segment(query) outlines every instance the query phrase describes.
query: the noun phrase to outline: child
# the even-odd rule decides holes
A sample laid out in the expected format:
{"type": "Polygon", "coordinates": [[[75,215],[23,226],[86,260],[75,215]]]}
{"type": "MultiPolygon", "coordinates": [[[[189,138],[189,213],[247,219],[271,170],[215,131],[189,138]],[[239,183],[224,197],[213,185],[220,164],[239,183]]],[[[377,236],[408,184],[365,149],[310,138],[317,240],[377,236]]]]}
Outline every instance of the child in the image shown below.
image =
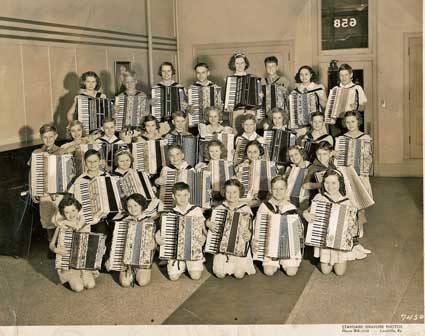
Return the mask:
{"type": "Polygon", "coordinates": [[[81,89],[79,95],[75,96],[74,102],[70,109],[67,113],[67,119],[70,123],[76,116],[77,104],[77,100],[79,96],[85,96],[97,98],[106,98],[106,96],[98,90],[101,88],[101,82],[99,77],[96,73],[92,71],[87,72],[83,73],[80,79],[80,85],[81,89]]]}
{"type": "MultiPolygon", "coordinates": [[[[59,213],[55,216],[56,228],[53,237],[49,245],[50,250],[55,254],[64,255],[66,254],[65,247],[57,244],[60,229],[61,230],[71,230],[77,232],[90,232],[90,225],[85,224],[83,216],[80,213],[81,205],[73,196],[65,196],[60,202],[58,207],[59,213]]],[[[64,284],[68,282],[72,290],[79,293],[85,289],[90,289],[95,287],[95,278],[99,275],[99,271],[73,269],[65,270],[56,269],[61,283],[64,284]]]]}
{"type": "MultiPolygon", "coordinates": [[[[57,202],[60,200],[56,200],[56,195],[50,195],[41,197],[33,196],[33,202],[39,203],[40,221],[41,225],[47,232],[48,241],[50,242],[52,239],[55,227],[55,225],[52,221],[57,208],[57,202]]],[[[33,153],[47,153],[44,155],[61,155],[65,153],[63,149],[58,147],[55,143],[58,136],[57,130],[53,125],[49,124],[43,124],[40,129],[39,132],[43,145],[42,147],[33,151],[33,153]]],[[[49,258],[53,258],[54,257],[51,253],[47,253],[49,258]]],[[[28,165],[31,165],[31,158],[28,163],[28,165]]]]}
{"type": "MultiPolygon", "coordinates": [[[[190,195],[190,186],[182,182],[177,182],[173,188],[173,195],[176,205],[172,210],[171,213],[183,217],[189,216],[194,217],[199,217],[201,220],[192,222],[197,225],[202,225],[202,236],[194,238],[199,240],[193,243],[193,244],[197,243],[202,253],[202,247],[206,240],[206,235],[205,220],[201,208],[200,208],[189,203],[190,195]]],[[[174,281],[179,279],[183,272],[184,274],[186,267],[190,276],[194,280],[198,280],[201,278],[203,270],[204,257],[200,260],[183,260],[169,259],[167,266],[167,270],[170,280],[174,281]]],[[[163,245],[164,243],[159,230],[156,235],[156,239],[159,245],[163,245]]]]}
{"type": "MultiPolygon", "coordinates": [[[[148,115],[143,119],[142,124],[142,130],[141,135],[137,138],[137,142],[139,142],[145,140],[157,140],[162,139],[162,137],[164,133],[160,131],[160,126],[156,118],[151,115],[148,115]]],[[[169,132],[169,126],[167,130],[165,133],[169,132]]]]}
{"type": "Polygon", "coordinates": [[[168,151],[169,162],[168,166],[163,167],[160,174],[160,177],[155,180],[155,184],[162,187],[165,186],[166,181],[167,171],[172,170],[177,170],[177,179],[178,181],[184,170],[192,169],[184,159],[184,155],[183,150],[179,145],[174,144],[169,146],[168,151]]]}
{"type": "Polygon", "coordinates": [[[311,198],[313,197],[317,191],[321,188],[323,175],[328,169],[336,170],[335,165],[331,161],[331,157],[333,153],[331,145],[325,141],[320,142],[317,150],[316,151],[316,158],[308,169],[307,175],[304,180],[303,188],[307,190],[312,190],[311,198]]]}
{"type": "Polygon", "coordinates": [[[182,111],[174,111],[172,115],[172,121],[173,129],[169,131],[165,137],[166,138],[168,138],[168,135],[178,135],[189,136],[193,135],[189,132],[187,130],[188,123],[186,114],[182,111]]]}
{"type": "MultiPolygon", "coordinates": [[[[269,56],[264,59],[265,68],[267,75],[262,81],[263,87],[267,85],[274,85],[276,89],[276,95],[275,108],[281,109],[288,113],[288,95],[289,81],[286,77],[278,75],[278,69],[279,71],[278,63],[278,59],[274,56],[269,56]]],[[[266,113],[269,117],[269,110],[266,103],[266,113]]]]}
{"type": "Polygon", "coordinates": [[[118,167],[113,171],[111,175],[114,176],[124,177],[130,170],[132,166],[134,159],[130,152],[127,150],[119,150],[115,155],[114,162],[114,166],[118,167]]]}
{"type": "Polygon", "coordinates": [[[101,132],[93,132],[87,136],[84,129],[83,124],[78,120],[72,120],[69,124],[69,128],[72,141],[66,143],[61,146],[65,153],[74,153],[78,148],[82,144],[93,144],[101,136],[101,132]]]}
{"type": "MultiPolygon", "coordinates": [[[[255,274],[255,270],[250,250],[249,249],[246,257],[241,257],[219,253],[214,255],[213,264],[213,273],[219,278],[223,278],[228,274],[233,275],[238,279],[242,279],[246,273],[249,275],[255,274]]],[[[241,203],[240,199],[244,193],[244,188],[238,180],[230,179],[224,183],[224,193],[225,201],[220,205],[215,208],[218,209],[225,209],[229,211],[241,213],[252,217],[251,209],[245,204],[241,203]]],[[[248,230],[242,237],[244,241],[248,242],[251,238],[252,230],[248,230]]],[[[208,220],[207,225],[208,229],[214,231],[217,223],[208,220]]]]}
{"type": "Polygon", "coordinates": [[[250,141],[254,141],[255,140],[263,144],[265,143],[264,138],[259,135],[256,131],[256,121],[255,116],[250,114],[246,114],[242,119],[242,123],[243,131],[242,135],[237,137],[235,141],[235,149],[234,162],[235,166],[240,163],[241,151],[243,149],[243,145],[250,141]]]}
{"type": "MultiPolygon", "coordinates": [[[[136,85],[137,87],[137,76],[135,71],[131,70],[124,73],[122,78],[124,79],[123,83],[125,87],[125,91],[121,92],[118,96],[137,96],[141,97],[139,103],[140,101],[140,109],[137,109],[137,120],[140,120],[143,116],[147,116],[149,114],[147,100],[147,96],[144,92],[137,90],[136,85]]],[[[116,114],[118,111],[120,105],[116,104],[115,109],[113,116],[114,120],[116,118],[116,114]]]]}
{"type": "Polygon", "coordinates": [[[104,135],[99,138],[96,142],[102,144],[120,144],[124,142],[121,140],[115,135],[116,131],[116,123],[115,119],[111,118],[105,118],[103,121],[102,126],[104,134],[104,135]]]}
{"type": "MultiPolygon", "coordinates": [[[[305,66],[300,67],[295,77],[296,82],[297,86],[295,90],[299,93],[308,93],[309,97],[310,113],[316,112],[320,112],[325,109],[327,100],[325,89],[323,84],[316,84],[317,76],[313,69],[309,66],[303,65],[305,66]]],[[[307,132],[307,126],[296,130],[299,137],[303,135],[307,132]]]]}
{"type": "Polygon", "coordinates": [[[234,132],[232,128],[228,126],[222,126],[220,122],[221,117],[221,113],[218,107],[213,106],[205,109],[204,116],[206,123],[199,123],[198,127],[199,129],[199,135],[201,138],[205,138],[208,136],[212,136],[218,134],[224,133],[228,133],[233,134],[234,132]]]}
{"type": "MultiPolygon", "coordinates": [[[[280,214],[282,215],[297,214],[296,207],[287,201],[286,194],[287,184],[285,180],[282,176],[275,176],[271,182],[271,198],[267,201],[261,204],[258,210],[256,218],[256,226],[261,214],[280,214]]],[[[273,260],[270,258],[266,257],[262,264],[265,275],[271,276],[276,273],[280,265],[288,276],[295,276],[302,260],[302,258],[296,258],[277,260],[273,260]]],[[[254,238],[252,241],[252,246],[253,250],[258,249],[258,243],[254,238]]],[[[302,228],[300,233],[304,233],[302,228]]]]}
{"type": "MultiPolygon", "coordinates": [[[[156,216],[156,213],[152,213],[147,214],[148,202],[143,195],[135,193],[127,197],[123,202],[124,210],[128,215],[127,219],[131,222],[144,223],[148,219],[156,216]]],[[[151,281],[151,271],[152,263],[149,266],[137,267],[128,266],[126,270],[119,273],[119,282],[122,287],[130,287],[134,282],[135,279],[140,286],[145,286],[151,281]]],[[[156,244],[153,236],[149,244],[153,256],[153,252],[156,248],[156,244]]],[[[129,225],[133,225],[130,222],[129,225]]]]}
{"type": "MultiPolygon", "coordinates": [[[[364,139],[372,142],[370,135],[364,133],[359,130],[359,127],[362,123],[362,119],[360,113],[357,111],[348,111],[344,114],[343,121],[343,126],[347,128],[348,132],[343,135],[353,139],[364,139]]],[[[360,239],[363,235],[363,225],[367,222],[364,209],[358,211],[360,231],[359,233],[360,239]]],[[[359,175],[360,179],[365,187],[370,196],[373,198],[372,190],[369,178],[369,176],[359,175]]],[[[370,169],[372,162],[372,146],[367,147],[368,152],[367,155],[363,154],[365,157],[369,158],[368,165],[370,169]]]]}
{"type": "Polygon", "coordinates": [[[306,154],[306,158],[310,161],[314,161],[315,156],[315,152],[319,143],[325,141],[329,143],[333,148],[334,144],[334,140],[332,136],[328,134],[324,121],[325,119],[324,114],[320,112],[313,112],[311,115],[311,130],[299,139],[299,143],[304,147],[306,154]]]}
{"type": "Polygon", "coordinates": [[[278,107],[274,108],[270,111],[271,121],[267,120],[265,122],[263,125],[264,130],[270,129],[270,125],[272,129],[277,129],[282,130],[289,131],[288,126],[289,116],[288,112],[284,112],[286,111],[278,107]]]}
{"type": "MultiPolygon", "coordinates": [[[[321,191],[313,199],[313,201],[319,201],[352,206],[352,204],[345,195],[345,189],[344,180],[341,174],[337,171],[333,170],[329,170],[324,174],[321,191]]],[[[342,275],[346,272],[347,266],[347,261],[356,259],[355,258],[352,251],[344,251],[328,248],[324,248],[314,247],[314,257],[320,258],[321,272],[328,275],[333,270],[338,275],[342,275]]],[[[310,208],[304,211],[304,218],[310,223],[315,220],[315,216],[310,213],[310,208]]]]}
{"type": "MultiPolygon", "coordinates": [[[[250,67],[250,63],[246,55],[240,52],[233,54],[229,60],[228,64],[228,68],[233,72],[233,76],[244,76],[248,75],[246,70],[250,67]]],[[[256,107],[242,107],[231,111],[225,111],[228,112],[232,112],[232,120],[229,120],[229,124],[235,129],[236,133],[240,134],[242,130],[241,125],[242,120],[243,122],[243,117],[248,114],[255,116],[256,114],[256,107]]],[[[263,94],[259,91],[259,97],[263,94]]]]}
{"type": "MultiPolygon", "coordinates": [[[[367,99],[363,89],[360,85],[355,84],[352,82],[353,76],[353,71],[351,66],[347,64],[342,64],[338,69],[338,74],[340,83],[338,87],[350,90],[354,90],[354,101],[349,105],[349,110],[364,111],[365,106],[367,102],[367,99]]],[[[335,124],[329,126],[330,132],[335,138],[343,133],[342,119],[346,111],[344,110],[338,115],[336,119],[335,124]]]]}
{"type": "Polygon", "coordinates": [[[294,183],[294,189],[299,187],[299,191],[292,190],[294,191],[296,196],[290,197],[289,201],[294,204],[298,208],[304,210],[308,207],[309,197],[308,191],[303,188],[303,183],[300,187],[297,182],[298,178],[302,178],[301,183],[305,180],[308,172],[308,167],[310,166],[310,162],[304,159],[304,155],[303,148],[297,145],[289,147],[288,154],[291,162],[290,166],[286,168],[284,175],[285,179],[288,183],[294,183]],[[299,177],[292,174],[291,173],[296,170],[293,168],[301,168],[299,177]]]}

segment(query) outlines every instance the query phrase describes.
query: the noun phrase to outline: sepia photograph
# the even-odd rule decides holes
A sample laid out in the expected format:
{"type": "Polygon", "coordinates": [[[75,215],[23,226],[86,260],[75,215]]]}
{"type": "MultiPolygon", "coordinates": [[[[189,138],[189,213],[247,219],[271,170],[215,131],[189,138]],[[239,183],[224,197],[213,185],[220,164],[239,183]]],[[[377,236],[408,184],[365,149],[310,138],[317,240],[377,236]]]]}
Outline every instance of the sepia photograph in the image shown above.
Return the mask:
{"type": "Polygon", "coordinates": [[[31,335],[63,336],[130,335],[371,335],[424,335],[423,123],[423,2],[419,0],[246,0],[242,2],[219,0],[61,0],[0,0],[0,131],[0,336],[31,335]]]}

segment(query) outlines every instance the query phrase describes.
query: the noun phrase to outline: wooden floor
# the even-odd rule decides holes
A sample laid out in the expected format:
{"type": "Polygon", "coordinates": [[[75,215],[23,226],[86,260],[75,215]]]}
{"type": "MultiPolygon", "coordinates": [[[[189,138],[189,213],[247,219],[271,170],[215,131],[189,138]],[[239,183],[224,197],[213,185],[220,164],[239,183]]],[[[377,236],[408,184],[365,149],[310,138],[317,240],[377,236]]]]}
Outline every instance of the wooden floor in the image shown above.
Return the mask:
{"type": "Polygon", "coordinates": [[[411,178],[373,178],[372,183],[376,205],[367,211],[368,219],[365,236],[361,243],[374,252],[366,259],[350,262],[346,275],[340,277],[321,274],[311,259],[311,251],[307,251],[298,275],[291,279],[280,272],[269,279],[257,268],[257,274],[241,280],[233,278],[218,279],[211,275],[211,260],[207,259],[206,270],[201,280],[194,281],[184,276],[176,282],[169,281],[166,276],[166,269],[154,266],[151,284],[144,288],[136,287],[124,290],[117,284],[116,277],[106,273],[101,274],[94,289],[78,294],[59,284],[54,268],[54,261],[46,259],[47,244],[43,242],[33,244],[29,260],[0,256],[0,325],[43,325],[186,324],[286,324],[379,323],[423,323],[423,319],[414,321],[406,318],[409,314],[423,315],[423,261],[422,180],[411,178]]]}

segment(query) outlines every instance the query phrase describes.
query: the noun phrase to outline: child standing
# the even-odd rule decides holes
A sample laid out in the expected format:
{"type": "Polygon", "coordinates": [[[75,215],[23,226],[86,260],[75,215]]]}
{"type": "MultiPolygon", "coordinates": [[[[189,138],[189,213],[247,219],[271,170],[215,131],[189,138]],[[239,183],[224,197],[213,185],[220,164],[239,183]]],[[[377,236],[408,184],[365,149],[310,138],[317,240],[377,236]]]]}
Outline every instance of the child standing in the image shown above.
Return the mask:
{"type": "MultiPolygon", "coordinates": [[[[171,211],[171,213],[180,217],[195,217],[200,219],[192,222],[195,225],[201,225],[201,228],[192,228],[193,231],[203,232],[198,236],[194,238],[193,244],[197,246],[191,249],[196,249],[203,257],[199,260],[182,260],[172,259],[168,261],[167,270],[170,280],[174,281],[179,279],[181,275],[185,272],[186,267],[190,276],[194,280],[198,280],[201,278],[203,270],[203,264],[205,260],[202,254],[202,247],[205,243],[206,237],[205,219],[202,212],[202,209],[189,203],[190,195],[190,187],[186,183],[178,182],[173,186],[173,195],[176,205],[171,211]]],[[[156,235],[156,239],[159,245],[163,245],[164,243],[159,230],[156,235]]]]}
{"type": "MultiPolygon", "coordinates": [[[[249,275],[255,274],[255,270],[250,250],[249,249],[246,257],[241,257],[219,253],[214,255],[213,264],[213,273],[219,278],[223,278],[227,275],[234,275],[237,279],[242,279],[246,273],[249,275]]],[[[251,209],[245,204],[241,202],[241,198],[244,193],[244,187],[238,180],[230,179],[224,184],[224,191],[225,201],[214,209],[225,209],[229,211],[241,213],[252,218],[253,215],[251,209]]],[[[250,241],[252,234],[252,229],[245,232],[242,236],[243,240],[247,242],[250,241]]],[[[211,221],[207,221],[207,226],[209,230],[215,231],[217,223],[211,221]]]]}
{"type": "MultiPolygon", "coordinates": [[[[57,244],[59,234],[60,230],[71,230],[77,232],[90,232],[90,225],[85,224],[83,216],[80,213],[81,205],[73,196],[65,196],[60,202],[58,207],[59,213],[55,216],[56,228],[53,237],[49,245],[51,251],[59,255],[66,255],[65,247],[57,244]]],[[[61,283],[64,284],[68,282],[72,290],[76,292],[80,292],[85,289],[90,289],[95,287],[95,278],[99,275],[99,271],[85,270],[80,270],[74,269],[64,270],[56,269],[61,283]]]]}
{"type": "MultiPolygon", "coordinates": [[[[257,225],[261,215],[266,214],[270,215],[277,214],[284,215],[297,214],[296,207],[287,201],[286,193],[287,185],[285,179],[281,176],[277,176],[271,180],[271,198],[267,201],[261,204],[257,212],[255,225],[257,225]]],[[[264,273],[269,276],[274,275],[281,265],[288,276],[295,276],[302,260],[302,258],[295,258],[276,260],[272,260],[271,258],[265,257],[263,264],[264,273]]],[[[252,241],[252,247],[253,251],[258,249],[258,243],[254,238],[252,241]]],[[[304,233],[302,226],[299,230],[300,234],[304,233]]]]}

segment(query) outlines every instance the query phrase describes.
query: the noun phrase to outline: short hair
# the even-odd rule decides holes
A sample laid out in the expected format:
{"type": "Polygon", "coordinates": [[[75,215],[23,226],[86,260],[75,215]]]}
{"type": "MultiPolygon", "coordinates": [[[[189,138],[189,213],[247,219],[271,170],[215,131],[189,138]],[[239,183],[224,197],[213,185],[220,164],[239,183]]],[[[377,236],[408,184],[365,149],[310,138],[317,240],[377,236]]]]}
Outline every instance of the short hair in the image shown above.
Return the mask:
{"type": "Polygon", "coordinates": [[[317,80],[317,75],[311,66],[304,65],[300,67],[295,76],[295,80],[297,83],[301,83],[302,82],[300,78],[300,74],[301,70],[306,69],[310,72],[311,76],[310,82],[316,82],[317,80]]]}
{"type": "Polygon", "coordinates": [[[207,143],[206,148],[207,149],[206,154],[207,159],[209,160],[211,159],[209,153],[210,146],[211,147],[217,146],[215,147],[220,147],[221,152],[220,159],[225,159],[227,156],[227,150],[223,143],[215,138],[207,143]]]}
{"type": "Polygon", "coordinates": [[[266,65],[268,63],[276,63],[274,64],[278,65],[278,59],[274,56],[269,56],[265,58],[264,61],[264,65],[266,65]]]}
{"type": "Polygon", "coordinates": [[[151,121],[155,121],[156,128],[159,129],[160,126],[158,121],[155,117],[151,115],[147,115],[147,116],[143,118],[141,128],[143,129],[141,130],[146,130],[146,123],[151,121]]]}
{"type": "Polygon", "coordinates": [[[284,176],[280,175],[278,175],[273,178],[272,179],[270,183],[271,187],[272,186],[276,183],[280,181],[284,182],[286,187],[287,185],[287,181],[284,176]]]}
{"type": "Polygon", "coordinates": [[[104,124],[110,122],[111,122],[115,123],[113,124],[116,125],[116,120],[114,118],[110,117],[105,117],[107,118],[104,118],[102,122],[102,126],[106,125],[104,124]]]}
{"type": "MultiPolygon", "coordinates": [[[[272,118],[272,114],[276,113],[280,113],[282,115],[283,119],[283,123],[284,125],[288,123],[289,119],[289,113],[283,109],[277,107],[273,107],[270,112],[272,118]]],[[[273,120],[271,120],[272,122],[273,125],[273,120]]]]}
{"type": "Polygon", "coordinates": [[[46,133],[51,131],[55,133],[57,133],[57,131],[56,127],[52,124],[48,123],[49,124],[44,124],[40,127],[39,132],[41,137],[42,136],[46,133]]]}
{"type": "Polygon", "coordinates": [[[78,125],[79,126],[81,127],[82,131],[82,135],[83,137],[86,136],[86,132],[82,122],[79,120],[72,120],[69,124],[69,130],[73,127],[78,125]]]}
{"type": "Polygon", "coordinates": [[[248,120],[253,120],[256,124],[256,116],[255,116],[252,114],[247,114],[243,116],[242,119],[242,125],[248,120]]]}
{"type": "Polygon", "coordinates": [[[172,113],[172,117],[173,121],[176,117],[181,117],[186,118],[186,113],[184,111],[178,110],[179,111],[175,111],[172,113]]]}
{"type": "Polygon", "coordinates": [[[352,67],[348,64],[344,63],[345,64],[341,64],[338,69],[338,73],[343,70],[347,70],[351,75],[353,72],[353,71],[352,67]]]}
{"type": "Polygon", "coordinates": [[[162,74],[162,67],[165,66],[170,66],[172,70],[172,75],[175,75],[176,74],[176,70],[174,66],[171,62],[166,61],[161,63],[158,69],[158,74],[161,78],[162,74]]]}
{"type": "Polygon", "coordinates": [[[118,160],[120,156],[127,155],[130,159],[132,165],[134,161],[134,158],[130,151],[127,149],[123,149],[118,151],[117,151],[114,157],[114,165],[117,166],[118,166],[118,160]]]}
{"type": "Polygon", "coordinates": [[[126,197],[123,203],[124,210],[128,213],[128,205],[127,205],[129,200],[133,200],[141,206],[142,210],[142,211],[146,209],[148,205],[148,202],[146,198],[142,195],[138,193],[134,193],[126,197]]]}
{"type": "Polygon", "coordinates": [[[176,183],[175,183],[172,189],[173,196],[174,195],[175,195],[177,191],[181,191],[186,190],[190,192],[190,188],[188,184],[184,182],[178,182],[176,183]]]}
{"type": "Polygon", "coordinates": [[[230,186],[235,186],[239,188],[239,197],[242,197],[244,194],[245,189],[242,183],[238,180],[234,178],[232,178],[228,180],[224,183],[223,193],[225,194],[226,188],[230,186]]]}
{"type": "Polygon", "coordinates": [[[319,145],[316,150],[316,152],[319,150],[325,150],[331,152],[333,150],[333,146],[327,141],[321,141],[320,140],[319,145]]]}
{"type": "Polygon", "coordinates": [[[205,107],[204,114],[204,118],[205,122],[209,122],[209,118],[211,111],[215,111],[217,112],[219,116],[219,120],[221,120],[222,116],[222,113],[220,109],[216,106],[211,106],[206,108],[205,107]]]}
{"type": "Polygon", "coordinates": [[[245,62],[245,69],[243,70],[247,70],[249,68],[250,64],[250,63],[247,57],[242,53],[241,53],[237,52],[239,53],[234,53],[229,60],[228,64],[228,68],[232,71],[236,71],[235,62],[237,58],[243,58],[245,62]]]}
{"type": "Polygon", "coordinates": [[[203,62],[200,62],[196,64],[194,68],[195,72],[197,68],[200,67],[205,67],[208,71],[209,69],[209,67],[207,63],[203,62]]]}
{"type": "Polygon", "coordinates": [[[330,169],[326,171],[323,177],[322,185],[320,189],[321,194],[324,194],[325,192],[324,184],[327,177],[332,176],[337,176],[340,185],[339,186],[339,192],[343,195],[341,196],[346,196],[346,190],[345,185],[344,178],[341,172],[340,172],[336,170],[330,169]]]}
{"type": "Polygon", "coordinates": [[[64,217],[65,217],[64,212],[65,207],[74,205],[79,213],[82,207],[81,203],[72,195],[67,193],[59,203],[58,208],[59,213],[64,217]]]}
{"type": "Polygon", "coordinates": [[[325,120],[325,116],[324,113],[317,111],[310,114],[310,120],[312,121],[314,117],[319,116],[320,116],[324,119],[322,120],[325,120]]]}
{"type": "Polygon", "coordinates": [[[346,111],[343,116],[342,120],[342,124],[346,129],[346,118],[352,116],[356,117],[358,121],[358,125],[360,126],[363,124],[363,120],[362,116],[359,111],[355,110],[351,110],[353,111],[346,111]]]}
{"type": "Polygon", "coordinates": [[[85,83],[84,82],[86,81],[87,77],[94,77],[96,80],[96,85],[95,90],[99,90],[101,87],[101,82],[100,78],[95,71],[88,71],[83,73],[80,79],[80,88],[85,89],[86,89],[85,83]]]}
{"type": "Polygon", "coordinates": [[[248,148],[251,146],[257,146],[257,147],[259,150],[260,156],[263,156],[264,154],[264,149],[262,145],[259,141],[255,140],[252,140],[247,143],[244,153],[244,157],[247,157],[248,148]]]}
{"type": "Polygon", "coordinates": [[[84,154],[84,161],[86,161],[90,156],[95,155],[99,158],[100,161],[102,157],[101,156],[100,152],[94,149],[88,149],[84,154]]]}
{"type": "Polygon", "coordinates": [[[178,149],[179,150],[183,153],[184,153],[182,146],[177,144],[172,144],[168,146],[168,150],[167,153],[174,149],[178,149]]]}
{"type": "Polygon", "coordinates": [[[125,82],[126,78],[131,77],[135,79],[137,82],[137,75],[136,71],[132,70],[126,70],[128,71],[124,72],[123,77],[125,82]]]}

